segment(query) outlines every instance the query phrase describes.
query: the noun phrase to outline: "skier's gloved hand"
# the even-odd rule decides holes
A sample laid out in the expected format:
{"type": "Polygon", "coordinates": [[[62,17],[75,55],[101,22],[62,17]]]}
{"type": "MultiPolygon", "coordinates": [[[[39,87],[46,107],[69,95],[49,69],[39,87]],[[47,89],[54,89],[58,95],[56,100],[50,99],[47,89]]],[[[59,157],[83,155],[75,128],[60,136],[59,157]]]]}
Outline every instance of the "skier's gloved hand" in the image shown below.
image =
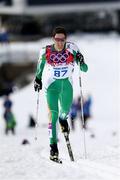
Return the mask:
{"type": "Polygon", "coordinates": [[[42,88],[42,80],[37,78],[37,76],[34,81],[34,90],[39,92],[42,88]]]}
{"type": "Polygon", "coordinates": [[[78,52],[76,55],[76,59],[80,62],[80,70],[84,72],[87,72],[88,71],[88,67],[86,63],[84,62],[84,58],[82,54],[78,52]]]}
{"type": "Polygon", "coordinates": [[[81,71],[86,72],[88,71],[88,67],[86,63],[82,62],[80,62],[80,67],[81,71]]]}

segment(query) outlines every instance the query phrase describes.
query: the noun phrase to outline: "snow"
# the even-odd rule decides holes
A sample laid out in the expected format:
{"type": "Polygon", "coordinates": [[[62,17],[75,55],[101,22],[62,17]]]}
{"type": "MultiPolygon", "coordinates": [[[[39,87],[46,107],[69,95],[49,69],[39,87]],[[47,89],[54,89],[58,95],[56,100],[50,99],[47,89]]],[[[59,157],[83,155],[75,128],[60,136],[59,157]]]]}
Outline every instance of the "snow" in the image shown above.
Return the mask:
{"type": "MultiPolygon", "coordinates": [[[[33,86],[33,82],[29,85],[21,90],[14,93],[11,97],[14,104],[12,108],[17,120],[16,136],[11,135],[7,136],[4,135],[4,121],[2,117],[3,111],[3,98],[0,99],[0,174],[0,180],[35,180],[46,179],[57,180],[55,179],[64,180],[80,179],[83,180],[120,180],[120,122],[119,105],[120,97],[119,93],[120,87],[120,76],[119,72],[120,66],[119,60],[120,54],[119,47],[120,49],[120,38],[117,34],[99,35],[90,35],[78,34],[69,36],[69,40],[74,41],[83,53],[86,61],[89,66],[89,70],[88,73],[81,73],[82,81],[82,91],[85,96],[88,93],[92,95],[93,102],[92,109],[92,118],[88,124],[89,130],[85,132],[86,149],[87,153],[87,159],[84,158],[84,135],[79,119],[77,119],[75,132],[71,131],[70,140],[75,158],[75,162],[71,162],[67,152],[67,150],[64,138],[58,126],[59,148],[60,157],[63,161],[63,164],[58,164],[54,163],[49,160],[49,141],[47,129],[48,117],[46,101],[44,91],[41,91],[39,97],[39,118],[38,122],[39,126],[35,129],[30,129],[27,127],[28,123],[29,113],[36,117],[37,98],[37,93],[34,92],[33,86]],[[23,139],[29,139],[30,144],[22,146],[23,139]],[[93,132],[95,134],[95,138],[90,137],[93,132]],[[37,135],[37,140],[34,139],[37,135]]],[[[79,80],[78,75],[80,74],[76,65],[73,77],[74,83],[74,97],[80,94],[79,80]]],[[[42,40],[42,44],[46,44],[50,42],[50,39],[42,40]]],[[[37,46],[41,47],[40,42],[37,42],[37,46]]],[[[46,72],[44,72],[44,79],[46,76],[46,72]]]]}

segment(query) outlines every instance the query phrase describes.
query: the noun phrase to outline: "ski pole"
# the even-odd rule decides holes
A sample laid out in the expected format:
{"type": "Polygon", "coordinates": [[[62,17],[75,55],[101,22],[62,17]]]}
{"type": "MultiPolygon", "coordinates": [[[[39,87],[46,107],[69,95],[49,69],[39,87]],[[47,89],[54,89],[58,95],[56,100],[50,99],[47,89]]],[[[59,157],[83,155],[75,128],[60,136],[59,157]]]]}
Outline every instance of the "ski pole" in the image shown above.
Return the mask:
{"type": "Polygon", "coordinates": [[[83,134],[84,148],[84,157],[86,160],[87,157],[86,148],[86,144],[85,131],[85,127],[84,129],[85,123],[84,119],[83,106],[83,99],[82,86],[81,73],[79,69],[79,78],[80,92],[80,98],[81,112],[81,118],[83,130],[83,134]]]}
{"type": "Polygon", "coordinates": [[[38,118],[39,104],[39,92],[38,90],[37,97],[37,102],[36,113],[35,126],[35,140],[37,140],[37,129],[39,125],[38,122],[38,118]]]}

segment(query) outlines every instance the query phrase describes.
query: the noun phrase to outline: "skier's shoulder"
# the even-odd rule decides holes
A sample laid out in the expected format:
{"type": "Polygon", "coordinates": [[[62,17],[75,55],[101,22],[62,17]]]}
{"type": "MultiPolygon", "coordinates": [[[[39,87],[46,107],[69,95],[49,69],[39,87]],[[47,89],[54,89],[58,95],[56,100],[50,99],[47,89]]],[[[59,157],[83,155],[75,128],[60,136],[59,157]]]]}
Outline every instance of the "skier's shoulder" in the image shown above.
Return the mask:
{"type": "Polygon", "coordinates": [[[40,49],[39,53],[40,51],[40,56],[44,55],[45,54],[47,49],[52,46],[50,45],[45,45],[47,46],[44,46],[40,49]]]}
{"type": "Polygon", "coordinates": [[[50,44],[48,45],[47,45],[41,48],[41,52],[45,53],[48,49],[52,49],[50,48],[54,45],[50,44]]]}
{"type": "Polygon", "coordinates": [[[53,44],[49,44],[45,46],[46,50],[48,48],[50,48],[54,45],[53,44]]]}
{"type": "Polygon", "coordinates": [[[45,54],[46,48],[47,47],[42,47],[39,51],[40,56],[44,54],[45,54]]]}
{"type": "Polygon", "coordinates": [[[78,50],[79,52],[79,49],[77,45],[75,43],[71,42],[66,42],[66,48],[69,49],[70,49],[77,52],[78,50]]]}

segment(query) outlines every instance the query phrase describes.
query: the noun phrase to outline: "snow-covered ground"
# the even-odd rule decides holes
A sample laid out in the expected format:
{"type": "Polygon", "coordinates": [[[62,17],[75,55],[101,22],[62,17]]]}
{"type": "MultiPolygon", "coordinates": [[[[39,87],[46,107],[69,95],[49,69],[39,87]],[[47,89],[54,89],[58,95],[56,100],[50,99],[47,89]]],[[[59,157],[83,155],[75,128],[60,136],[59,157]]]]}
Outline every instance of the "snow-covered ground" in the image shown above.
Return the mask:
{"type": "MultiPolygon", "coordinates": [[[[88,73],[82,73],[82,90],[84,95],[91,93],[93,102],[92,109],[92,118],[88,123],[89,130],[85,132],[87,159],[84,159],[84,140],[83,131],[80,125],[79,118],[76,122],[76,128],[75,132],[71,132],[70,137],[71,143],[75,158],[75,162],[71,162],[68,155],[67,150],[63,136],[58,125],[59,148],[60,156],[63,161],[63,164],[58,164],[54,163],[49,160],[49,141],[47,129],[48,116],[44,91],[40,92],[39,99],[39,121],[38,119],[39,127],[33,130],[27,128],[28,123],[29,113],[36,117],[36,107],[37,93],[34,92],[33,85],[33,81],[31,84],[20,91],[16,91],[11,97],[13,101],[13,111],[17,120],[16,136],[11,135],[7,136],[4,135],[4,121],[2,117],[3,111],[3,98],[0,99],[0,180],[32,180],[49,179],[53,180],[57,179],[62,180],[62,179],[67,180],[77,179],[84,180],[120,180],[120,122],[120,116],[119,111],[120,107],[119,103],[120,99],[120,82],[119,84],[120,76],[120,65],[119,61],[120,55],[120,37],[114,34],[104,35],[81,35],[79,34],[70,36],[69,39],[77,44],[84,55],[86,61],[89,66],[89,70],[88,73]],[[23,139],[29,139],[30,144],[25,146],[21,145],[23,139]],[[90,134],[94,132],[96,138],[91,138],[90,134]],[[37,140],[34,138],[37,134],[37,140]]],[[[77,67],[75,67],[75,71],[73,75],[74,85],[74,97],[78,96],[80,93],[79,82],[78,80],[79,72],[77,67]]],[[[42,40],[42,45],[51,42],[51,39],[42,40]]],[[[41,47],[40,41],[37,45],[41,47]]],[[[47,73],[44,72],[44,79],[47,73]]]]}

